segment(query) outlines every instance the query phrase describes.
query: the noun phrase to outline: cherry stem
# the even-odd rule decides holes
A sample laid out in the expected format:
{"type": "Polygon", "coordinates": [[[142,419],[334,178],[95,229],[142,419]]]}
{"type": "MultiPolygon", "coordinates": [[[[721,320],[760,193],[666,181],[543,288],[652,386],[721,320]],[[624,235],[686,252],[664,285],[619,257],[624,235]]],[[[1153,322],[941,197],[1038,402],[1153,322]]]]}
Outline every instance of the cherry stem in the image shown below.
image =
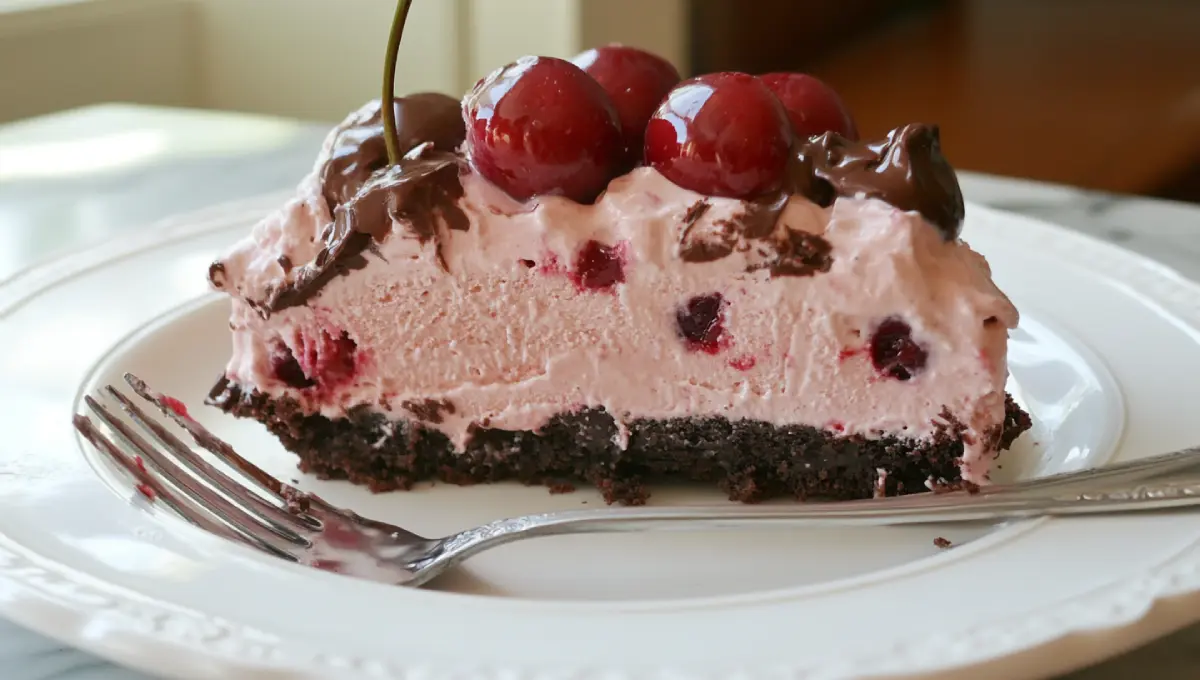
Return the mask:
{"type": "Polygon", "coordinates": [[[384,78],[381,108],[387,154],[390,165],[399,163],[401,156],[395,113],[394,98],[396,74],[396,65],[400,43],[412,0],[398,0],[387,48],[384,70],[384,78]]]}

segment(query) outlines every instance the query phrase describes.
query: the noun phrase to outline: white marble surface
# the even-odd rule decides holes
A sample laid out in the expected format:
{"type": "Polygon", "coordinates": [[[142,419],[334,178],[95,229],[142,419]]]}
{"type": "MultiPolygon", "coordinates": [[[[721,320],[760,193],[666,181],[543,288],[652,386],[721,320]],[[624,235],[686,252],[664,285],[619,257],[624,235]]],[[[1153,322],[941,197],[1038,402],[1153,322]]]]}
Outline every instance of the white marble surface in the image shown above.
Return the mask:
{"type": "MultiPolygon", "coordinates": [[[[156,220],[226,201],[288,188],[308,169],[326,128],[258,117],[112,105],[83,109],[0,127],[0,281],[34,262],[131,230],[151,227],[156,220]]],[[[1043,218],[1124,245],[1200,281],[1200,206],[1096,194],[1063,187],[963,173],[963,190],[970,200],[1043,218]]],[[[145,676],[121,669],[0,620],[0,676],[6,680],[142,680],[145,676]]],[[[1129,678],[1192,680],[1200,676],[1200,629],[1200,625],[1061,680],[1117,680],[1129,678]]]]}

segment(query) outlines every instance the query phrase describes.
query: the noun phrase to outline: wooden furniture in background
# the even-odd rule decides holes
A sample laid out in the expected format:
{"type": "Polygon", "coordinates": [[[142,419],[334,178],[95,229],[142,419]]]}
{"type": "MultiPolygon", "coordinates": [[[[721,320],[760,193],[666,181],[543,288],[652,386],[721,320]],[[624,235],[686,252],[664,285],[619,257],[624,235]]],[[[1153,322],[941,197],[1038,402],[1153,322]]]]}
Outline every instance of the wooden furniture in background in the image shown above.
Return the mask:
{"type": "Polygon", "coordinates": [[[783,67],[813,72],[834,86],[852,108],[865,135],[874,136],[907,121],[939,122],[947,155],[960,168],[1064,183],[1102,190],[1144,194],[1200,201],[1200,1],[1191,0],[962,0],[911,5],[900,16],[884,11],[897,3],[741,2],[737,0],[700,0],[694,3],[694,60],[697,68],[739,68],[756,72],[783,67]],[[835,6],[843,9],[809,14],[808,24],[797,25],[798,15],[756,16],[767,6],[835,6]],[[873,20],[874,30],[843,33],[839,27],[852,18],[873,20]],[[702,29],[714,14],[731,27],[724,33],[702,29]],[[766,22],[757,34],[751,22],[766,22]],[[826,21],[824,34],[816,21],[826,21]]]}
{"type": "Polygon", "coordinates": [[[940,0],[829,0],[691,0],[691,72],[695,74],[726,70],[738,70],[754,73],[793,69],[797,63],[810,62],[896,16],[934,4],[940,4],[940,0]]]}

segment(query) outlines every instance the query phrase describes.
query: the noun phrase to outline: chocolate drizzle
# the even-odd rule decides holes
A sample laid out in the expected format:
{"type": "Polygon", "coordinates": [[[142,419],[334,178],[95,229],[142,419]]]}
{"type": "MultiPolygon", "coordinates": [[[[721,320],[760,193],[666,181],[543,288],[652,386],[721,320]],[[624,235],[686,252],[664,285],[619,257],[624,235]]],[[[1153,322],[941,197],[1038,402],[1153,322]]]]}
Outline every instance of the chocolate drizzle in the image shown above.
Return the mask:
{"type": "Polygon", "coordinates": [[[373,174],[352,198],[334,209],[334,223],[322,233],[323,247],[314,261],[296,269],[291,284],[271,291],[261,306],[266,313],[304,304],[332,278],[365,267],[367,263],[365,254],[390,235],[393,220],[407,225],[413,236],[423,243],[434,241],[440,243],[441,227],[466,231],[470,222],[457,203],[463,192],[459,177],[462,160],[457,154],[433,150],[433,145],[425,144],[414,149],[399,163],[373,174]]]}
{"type": "Polygon", "coordinates": [[[777,255],[766,265],[772,276],[811,276],[829,271],[832,265],[832,246],[828,241],[819,235],[804,231],[785,227],[772,244],[777,255]]]}
{"type": "MultiPolygon", "coordinates": [[[[406,154],[399,164],[388,165],[379,101],[370,103],[351,116],[334,135],[327,160],[320,172],[323,193],[334,219],[321,234],[321,249],[313,261],[298,266],[283,256],[278,262],[290,279],[268,290],[263,300],[249,301],[264,317],[282,309],[305,304],[333,277],[367,266],[367,253],[382,257],[378,244],[391,234],[393,221],[404,224],[421,243],[436,242],[438,262],[446,269],[440,241],[446,230],[468,230],[470,221],[457,203],[464,193],[459,177],[467,163],[458,150],[466,134],[458,102],[442,94],[424,93],[395,100],[400,147],[406,154]]],[[[711,203],[700,199],[686,210],[677,253],[686,262],[712,262],[736,252],[750,253],[749,271],[767,268],[773,276],[809,276],[831,269],[831,245],[818,235],[791,228],[779,220],[790,196],[797,193],[822,206],[830,206],[837,196],[878,198],[900,209],[918,211],[949,240],[957,238],[964,215],[963,198],[954,171],[941,153],[938,127],[916,123],[892,130],[883,141],[861,144],[830,133],[797,144],[783,191],[746,204],[745,212],[731,219],[709,219],[711,203]]],[[[225,285],[223,264],[217,261],[209,270],[210,281],[216,289],[225,285]]]]}
{"type": "Polygon", "coordinates": [[[744,211],[734,219],[722,219],[703,222],[699,219],[707,211],[708,203],[701,202],[688,209],[684,216],[684,229],[680,238],[679,255],[684,261],[696,263],[716,261],[735,252],[751,252],[757,261],[748,266],[747,271],[768,269],[772,276],[809,276],[828,271],[832,264],[832,246],[820,235],[792,228],[779,222],[779,217],[787,203],[788,194],[784,193],[759,201],[748,203],[744,211]]]}
{"type": "Polygon", "coordinates": [[[396,165],[388,165],[379,101],[373,102],[360,109],[335,134],[328,159],[321,171],[322,191],[334,219],[321,233],[322,247],[313,261],[300,266],[280,264],[294,273],[289,283],[268,291],[265,299],[254,304],[263,317],[286,308],[305,304],[332,278],[367,266],[366,252],[380,256],[377,244],[390,235],[393,221],[404,223],[421,243],[432,241],[440,242],[441,229],[467,230],[469,220],[456,203],[463,193],[459,175],[463,160],[455,151],[464,139],[465,130],[458,102],[443,94],[423,93],[395,100],[398,134],[405,157],[396,165]]]}
{"type": "Polygon", "coordinates": [[[737,251],[744,252],[754,249],[769,260],[764,264],[751,265],[750,270],[768,268],[774,276],[806,276],[828,271],[832,264],[830,244],[820,236],[778,224],[790,194],[801,195],[822,206],[830,206],[838,196],[879,198],[899,209],[920,212],[948,241],[958,237],[964,215],[964,202],[954,171],[941,153],[937,126],[914,124],[891,131],[885,140],[872,143],[853,142],[831,132],[799,144],[789,170],[789,180],[783,192],[746,204],[745,212],[736,218],[703,222],[709,203],[700,201],[685,212],[678,253],[687,262],[712,262],[737,251]]]}
{"type": "MultiPolygon", "coordinates": [[[[380,100],[375,100],[365,105],[344,123],[335,135],[328,160],[321,172],[323,192],[331,211],[352,199],[373,175],[388,166],[380,100]]],[[[456,150],[465,140],[465,126],[458,101],[439,93],[419,93],[394,100],[400,154],[405,155],[421,143],[432,143],[435,150],[450,152],[456,150]]]]}
{"type": "Polygon", "coordinates": [[[401,406],[419,420],[427,423],[438,424],[444,422],[445,414],[454,414],[456,410],[453,402],[445,399],[425,399],[420,401],[411,400],[402,402],[401,406]]]}
{"type": "Polygon", "coordinates": [[[791,190],[825,207],[837,196],[878,198],[899,209],[917,211],[940,230],[947,240],[957,239],[964,216],[964,202],[955,172],[941,152],[939,130],[933,125],[912,124],[890,131],[885,140],[871,143],[853,142],[831,132],[800,144],[790,174],[791,190]]]}
{"type": "Polygon", "coordinates": [[[684,228],[681,236],[679,252],[681,259],[690,262],[708,262],[720,259],[732,253],[741,236],[735,224],[728,220],[717,220],[706,223],[699,222],[712,206],[707,200],[701,200],[689,207],[683,217],[684,228]]]}

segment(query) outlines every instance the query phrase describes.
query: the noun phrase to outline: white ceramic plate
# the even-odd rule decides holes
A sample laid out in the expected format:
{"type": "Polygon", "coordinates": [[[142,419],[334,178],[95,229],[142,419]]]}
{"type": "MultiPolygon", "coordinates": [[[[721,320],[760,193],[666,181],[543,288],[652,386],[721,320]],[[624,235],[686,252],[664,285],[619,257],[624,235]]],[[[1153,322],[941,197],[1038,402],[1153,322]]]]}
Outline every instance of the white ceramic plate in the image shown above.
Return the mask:
{"type": "MultiPolygon", "coordinates": [[[[972,666],[971,677],[1033,675],[1100,658],[1151,634],[1134,625],[1157,599],[1200,592],[1200,515],[1035,521],[996,526],[819,531],[782,530],[550,538],[509,546],[479,557],[429,591],[392,588],[285,564],[199,532],[130,494],[129,485],[75,436],[68,423],[81,395],[131,369],[160,389],[183,399],[204,422],[269,470],[361,512],[434,536],[507,515],[600,503],[590,490],[552,497],[544,489],[507,485],[461,488],[443,485],[376,497],[349,485],[302,478],[289,455],[256,424],[234,421],[201,406],[228,353],[224,303],[204,293],[206,264],[278,198],[191,218],[38,268],[0,288],[0,613],[73,645],[152,672],[188,677],[240,678],[271,669],[271,677],[596,679],[773,677],[833,679],[934,673],[972,666]],[[1060,642],[1067,634],[1118,627],[1124,632],[1085,652],[1060,642]],[[1057,648],[1032,664],[1020,651],[1057,648]],[[937,536],[955,542],[951,551],[935,548],[937,536]]],[[[1195,406],[1200,396],[1200,288],[1138,256],[1051,226],[971,205],[965,237],[990,258],[997,280],[1024,312],[1012,339],[1012,390],[1033,415],[1037,425],[1002,462],[1001,476],[1021,478],[1149,455],[1200,442],[1195,406]]],[[[664,488],[654,503],[718,499],[709,492],[664,488]]],[[[1193,605],[1170,620],[1172,627],[1200,617],[1193,605]]]]}

